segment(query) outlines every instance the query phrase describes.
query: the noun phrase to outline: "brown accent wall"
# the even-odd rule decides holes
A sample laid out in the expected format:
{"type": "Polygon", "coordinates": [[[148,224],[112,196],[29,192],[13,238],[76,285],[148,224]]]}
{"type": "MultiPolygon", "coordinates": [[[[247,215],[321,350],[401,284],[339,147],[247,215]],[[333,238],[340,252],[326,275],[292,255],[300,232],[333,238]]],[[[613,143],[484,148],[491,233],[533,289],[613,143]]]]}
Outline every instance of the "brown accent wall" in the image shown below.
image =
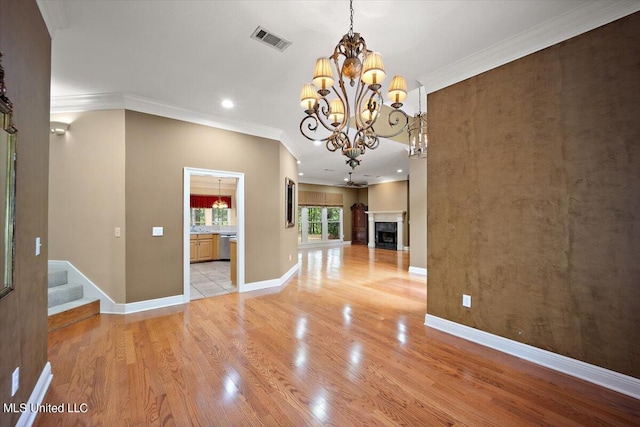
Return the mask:
{"type": "Polygon", "coordinates": [[[405,224],[403,228],[405,246],[409,241],[409,223],[410,219],[409,214],[409,181],[396,181],[392,182],[370,185],[368,188],[368,211],[405,211],[406,213],[404,218],[405,224]]]}
{"type": "Polygon", "coordinates": [[[638,263],[640,240],[640,13],[635,14],[429,95],[430,143],[428,162],[428,313],[479,329],[639,378],[640,372],[640,270],[638,263]],[[461,307],[462,293],[472,295],[472,309],[461,307]]]}
{"type": "MultiPolygon", "coordinates": [[[[51,41],[35,0],[14,1],[0,0],[0,50],[4,55],[2,59],[8,96],[15,105],[14,121],[19,131],[17,139],[17,168],[15,290],[0,301],[0,323],[4,326],[0,342],[0,403],[26,402],[30,396],[47,360],[47,278],[48,234],[47,225],[48,159],[51,51],[51,41]],[[16,367],[20,367],[20,386],[15,397],[11,397],[11,375],[16,367]],[[41,237],[43,245],[40,256],[35,256],[35,237],[41,237]]],[[[15,425],[20,415],[0,412],[0,425],[15,425]]]]}
{"type": "Polygon", "coordinates": [[[279,278],[298,260],[294,257],[288,261],[289,248],[295,245],[296,233],[284,229],[284,175],[295,178],[297,170],[294,158],[280,153],[281,144],[277,141],[247,135],[131,111],[125,111],[126,145],[126,221],[127,227],[126,252],[126,301],[133,302],[182,294],[183,244],[183,168],[189,167],[245,173],[245,281],[249,283],[279,278]],[[164,237],[151,237],[151,231],[154,226],[164,226],[164,237]],[[285,244],[281,239],[291,239],[285,244]]]}

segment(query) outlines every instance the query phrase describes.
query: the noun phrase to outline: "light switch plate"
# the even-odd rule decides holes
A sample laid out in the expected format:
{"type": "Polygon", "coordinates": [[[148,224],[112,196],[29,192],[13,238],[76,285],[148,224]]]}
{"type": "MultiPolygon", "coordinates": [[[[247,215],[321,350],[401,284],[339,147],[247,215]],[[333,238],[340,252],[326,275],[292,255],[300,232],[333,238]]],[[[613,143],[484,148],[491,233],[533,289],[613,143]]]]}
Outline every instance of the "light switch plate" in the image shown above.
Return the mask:
{"type": "Polygon", "coordinates": [[[19,387],[19,366],[18,368],[17,366],[12,375],[12,387],[11,396],[15,396],[16,393],[19,387]]]}
{"type": "Polygon", "coordinates": [[[152,236],[163,236],[163,227],[153,227],[152,230],[152,236]]]}
{"type": "Polygon", "coordinates": [[[471,306],[471,296],[469,295],[463,294],[462,303],[463,306],[466,307],[470,308],[471,306]]]}

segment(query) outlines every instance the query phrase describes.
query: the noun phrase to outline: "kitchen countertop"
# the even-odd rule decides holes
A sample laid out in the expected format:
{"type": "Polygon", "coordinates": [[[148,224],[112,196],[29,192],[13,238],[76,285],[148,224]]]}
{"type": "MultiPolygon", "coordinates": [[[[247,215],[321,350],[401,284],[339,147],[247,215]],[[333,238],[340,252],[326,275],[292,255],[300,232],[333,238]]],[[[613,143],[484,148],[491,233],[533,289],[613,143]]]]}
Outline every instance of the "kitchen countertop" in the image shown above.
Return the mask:
{"type": "Polygon", "coordinates": [[[234,236],[238,233],[234,231],[229,232],[225,231],[191,231],[190,233],[191,235],[210,234],[215,234],[232,235],[234,236]]]}

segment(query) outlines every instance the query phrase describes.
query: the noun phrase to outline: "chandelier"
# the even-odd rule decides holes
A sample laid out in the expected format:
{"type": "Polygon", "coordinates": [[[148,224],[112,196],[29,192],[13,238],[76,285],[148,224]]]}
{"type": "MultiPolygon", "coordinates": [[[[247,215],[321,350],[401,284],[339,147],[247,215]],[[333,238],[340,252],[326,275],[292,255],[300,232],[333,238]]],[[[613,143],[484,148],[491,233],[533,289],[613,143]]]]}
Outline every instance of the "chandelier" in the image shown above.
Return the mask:
{"type": "Polygon", "coordinates": [[[300,102],[306,114],[300,123],[300,130],[303,136],[312,141],[321,141],[326,143],[326,148],[332,152],[339,151],[347,158],[346,162],[352,169],[360,164],[359,156],[365,153],[366,149],[374,149],[379,146],[380,138],[388,138],[396,136],[408,128],[409,116],[400,108],[407,95],[406,81],[403,76],[393,76],[387,95],[391,103],[391,111],[382,109],[384,99],[380,90],[385,74],[382,58],[379,53],[368,50],[364,39],[360,34],[353,32],[353,1],[350,0],[350,31],[342,37],[331,56],[317,59],[312,84],[305,84],[302,90],[300,102]],[[392,133],[388,134],[377,133],[374,126],[383,114],[392,133]],[[316,135],[316,131],[322,126],[330,134],[323,138],[316,135]],[[345,80],[349,80],[350,90],[346,87],[345,80]],[[337,82],[334,78],[333,67],[335,67],[337,82]],[[355,132],[350,135],[352,126],[355,132]],[[328,98],[333,93],[334,97],[328,98]]]}
{"type": "Polygon", "coordinates": [[[421,87],[419,87],[419,108],[418,113],[411,124],[408,128],[409,140],[409,158],[423,158],[427,156],[427,147],[428,146],[426,113],[422,112],[421,93],[421,87]]]}
{"type": "Polygon", "coordinates": [[[219,191],[218,200],[214,201],[213,205],[212,206],[213,209],[227,209],[228,205],[225,201],[221,199],[221,191],[220,187],[221,179],[218,179],[219,183],[219,191]]]}

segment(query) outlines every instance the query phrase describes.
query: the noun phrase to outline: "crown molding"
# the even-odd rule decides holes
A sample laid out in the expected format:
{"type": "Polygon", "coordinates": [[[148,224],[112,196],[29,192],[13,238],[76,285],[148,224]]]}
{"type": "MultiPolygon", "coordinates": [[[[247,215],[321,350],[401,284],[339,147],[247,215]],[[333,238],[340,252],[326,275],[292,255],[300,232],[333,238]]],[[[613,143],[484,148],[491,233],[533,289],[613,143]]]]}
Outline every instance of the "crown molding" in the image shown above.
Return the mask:
{"type": "Polygon", "coordinates": [[[51,114],[60,113],[83,112],[99,110],[125,109],[125,95],[121,93],[101,93],[99,94],[76,95],[68,96],[52,96],[50,110],[51,114]]]}
{"type": "Polygon", "coordinates": [[[245,122],[224,119],[186,109],[156,100],[129,94],[117,93],[94,94],[65,96],[52,96],[51,101],[51,114],[103,110],[123,109],[145,113],[235,132],[279,141],[294,157],[298,158],[299,154],[284,131],[277,128],[245,122]]]}
{"type": "Polygon", "coordinates": [[[640,2],[633,0],[624,1],[608,1],[605,6],[602,1],[587,2],[582,6],[552,19],[527,31],[464,58],[438,70],[424,75],[417,80],[424,85],[427,93],[433,92],[546,48],[636,12],[640,10],[640,2]]]}
{"type": "Polygon", "coordinates": [[[41,0],[37,0],[37,4],[40,10],[41,14],[49,32],[51,38],[53,39],[57,30],[65,29],[69,27],[69,22],[63,2],[41,0]]]}

